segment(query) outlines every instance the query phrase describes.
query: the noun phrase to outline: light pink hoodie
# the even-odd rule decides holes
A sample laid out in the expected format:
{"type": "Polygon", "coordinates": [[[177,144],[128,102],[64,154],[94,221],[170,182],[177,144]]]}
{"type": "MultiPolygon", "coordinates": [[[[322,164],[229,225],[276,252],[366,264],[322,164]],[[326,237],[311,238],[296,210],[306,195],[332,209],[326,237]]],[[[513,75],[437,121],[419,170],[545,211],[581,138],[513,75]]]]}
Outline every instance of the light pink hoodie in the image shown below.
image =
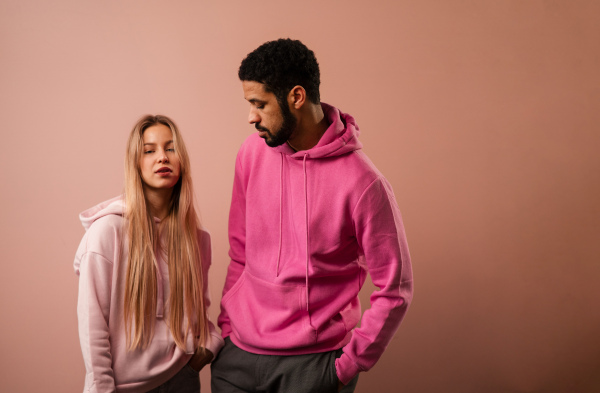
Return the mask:
{"type": "Polygon", "coordinates": [[[400,213],[391,186],[361,150],[362,145],[358,140],[358,128],[353,118],[326,104],[322,104],[329,127],[317,145],[310,150],[295,152],[286,144],[275,148],[268,147],[256,133],[250,136],[242,146],[237,157],[229,224],[230,252],[231,260],[223,293],[219,322],[224,336],[246,351],[259,354],[290,355],[323,352],[344,347],[344,354],[335,362],[338,378],[346,385],[357,373],[370,369],[377,361],[392,338],[405,314],[412,297],[412,273],[408,248],[400,213]],[[364,313],[360,328],[354,329],[362,316],[357,294],[365,281],[367,270],[378,289],[371,295],[371,308],[364,313]]]}
{"type": "MultiPolygon", "coordinates": [[[[126,256],[122,253],[124,204],[122,197],[116,197],[81,213],[80,218],[86,232],[77,251],[74,264],[75,272],[79,276],[78,315],[80,340],[86,371],[84,392],[145,392],[157,387],[171,378],[184,367],[194,352],[191,333],[188,335],[186,351],[181,350],[175,343],[164,318],[169,296],[169,277],[167,263],[159,256],[157,313],[153,339],[145,350],[127,351],[123,317],[124,289],[127,264],[126,256]]],[[[199,229],[198,233],[204,277],[205,298],[208,306],[210,304],[207,280],[211,257],[210,239],[209,234],[199,229]]],[[[217,332],[213,324],[209,322],[210,336],[204,346],[216,356],[223,344],[223,340],[217,332]]]]}

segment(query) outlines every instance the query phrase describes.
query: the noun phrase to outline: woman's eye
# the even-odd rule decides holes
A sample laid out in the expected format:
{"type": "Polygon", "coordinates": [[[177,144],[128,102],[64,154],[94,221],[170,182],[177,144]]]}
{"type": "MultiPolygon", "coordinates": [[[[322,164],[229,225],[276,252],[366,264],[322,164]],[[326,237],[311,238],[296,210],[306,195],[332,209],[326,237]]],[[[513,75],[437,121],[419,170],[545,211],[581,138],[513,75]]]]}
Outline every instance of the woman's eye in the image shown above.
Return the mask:
{"type": "Polygon", "coordinates": [[[148,151],[144,151],[144,154],[149,154],[155,152],[151,150],[146,150],[148,151]]]}
{"type": "Polygon", "coordinates": [[[175,152],[175,149],[173,148],[168,148],[170,149],[166,149],[166,150],[171,152],[175,152]]]}

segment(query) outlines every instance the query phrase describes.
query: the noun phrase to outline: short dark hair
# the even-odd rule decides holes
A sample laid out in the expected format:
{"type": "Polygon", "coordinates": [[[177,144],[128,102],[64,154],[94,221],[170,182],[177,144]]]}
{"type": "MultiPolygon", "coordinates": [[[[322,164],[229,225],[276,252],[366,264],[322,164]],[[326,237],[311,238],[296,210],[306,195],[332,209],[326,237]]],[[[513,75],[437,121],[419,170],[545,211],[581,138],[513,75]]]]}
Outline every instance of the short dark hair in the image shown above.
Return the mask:
{"type": "Polygon", "coordinates": [[[281,106],[285,101],[285,97],[294,86],[299,85],[304,88],[310,101],[315,104],[320,104],[319,86],[320,82],[320,70],[314,53],[298,40],[286,39],[280,39],[264,43],[248,55],[241,63],[238,74],[241,81],[255,81],[265,85],[265,90],[274,93],[281,106]]]}

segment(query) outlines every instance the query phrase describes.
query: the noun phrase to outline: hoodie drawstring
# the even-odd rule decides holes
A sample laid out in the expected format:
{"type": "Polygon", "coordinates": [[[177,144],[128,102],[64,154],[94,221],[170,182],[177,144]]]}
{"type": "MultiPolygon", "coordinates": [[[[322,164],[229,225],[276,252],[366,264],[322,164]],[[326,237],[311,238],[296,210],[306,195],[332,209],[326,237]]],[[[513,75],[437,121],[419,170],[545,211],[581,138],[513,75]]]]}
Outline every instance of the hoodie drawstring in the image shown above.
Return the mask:
{"type": "Polygon", "coordinates": [[[307,312],[309,312],[309,228],[308,207],[307,184],[306,159],[309,153],[305,153],[303,159],[303,164],[304,186],[305,208],[306,235],[306,276],[305,280],[306,284],[306,302],[307,312]]]}
{"type": "Polygon", "coordinates": [[[283,191],[283,172],[284,158],[283,153],[280,153],[281,157],[280,176],[280,201],[279,230],[279,244],[277,260],[276,269],[276,277],[280,276],[279,275],[279,267],[281,254],[282,244],[282,213],[283,191]]]}
{"type": "Polygon", "coordinates": [[[158,261],[156,261],[155,264],[157,279],[157,297],[156,318],[163,318],[164,301],[163,278],[160,269],[158,265],[158,261]]]}

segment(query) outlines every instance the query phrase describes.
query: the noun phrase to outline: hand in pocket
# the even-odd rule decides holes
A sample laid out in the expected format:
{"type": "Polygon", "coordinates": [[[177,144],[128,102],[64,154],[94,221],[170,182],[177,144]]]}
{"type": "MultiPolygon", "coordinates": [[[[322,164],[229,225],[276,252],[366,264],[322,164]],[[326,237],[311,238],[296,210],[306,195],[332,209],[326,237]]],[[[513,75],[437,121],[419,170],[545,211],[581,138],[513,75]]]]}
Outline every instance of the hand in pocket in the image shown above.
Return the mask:
{"type": "Polygon", "coordinates": [[[196,371],[200,372],[203,367],[211,362],[214,356],[210,350],[203,348],[198,348],[195,353],[190,360],[188,364],[196,371]]]}

